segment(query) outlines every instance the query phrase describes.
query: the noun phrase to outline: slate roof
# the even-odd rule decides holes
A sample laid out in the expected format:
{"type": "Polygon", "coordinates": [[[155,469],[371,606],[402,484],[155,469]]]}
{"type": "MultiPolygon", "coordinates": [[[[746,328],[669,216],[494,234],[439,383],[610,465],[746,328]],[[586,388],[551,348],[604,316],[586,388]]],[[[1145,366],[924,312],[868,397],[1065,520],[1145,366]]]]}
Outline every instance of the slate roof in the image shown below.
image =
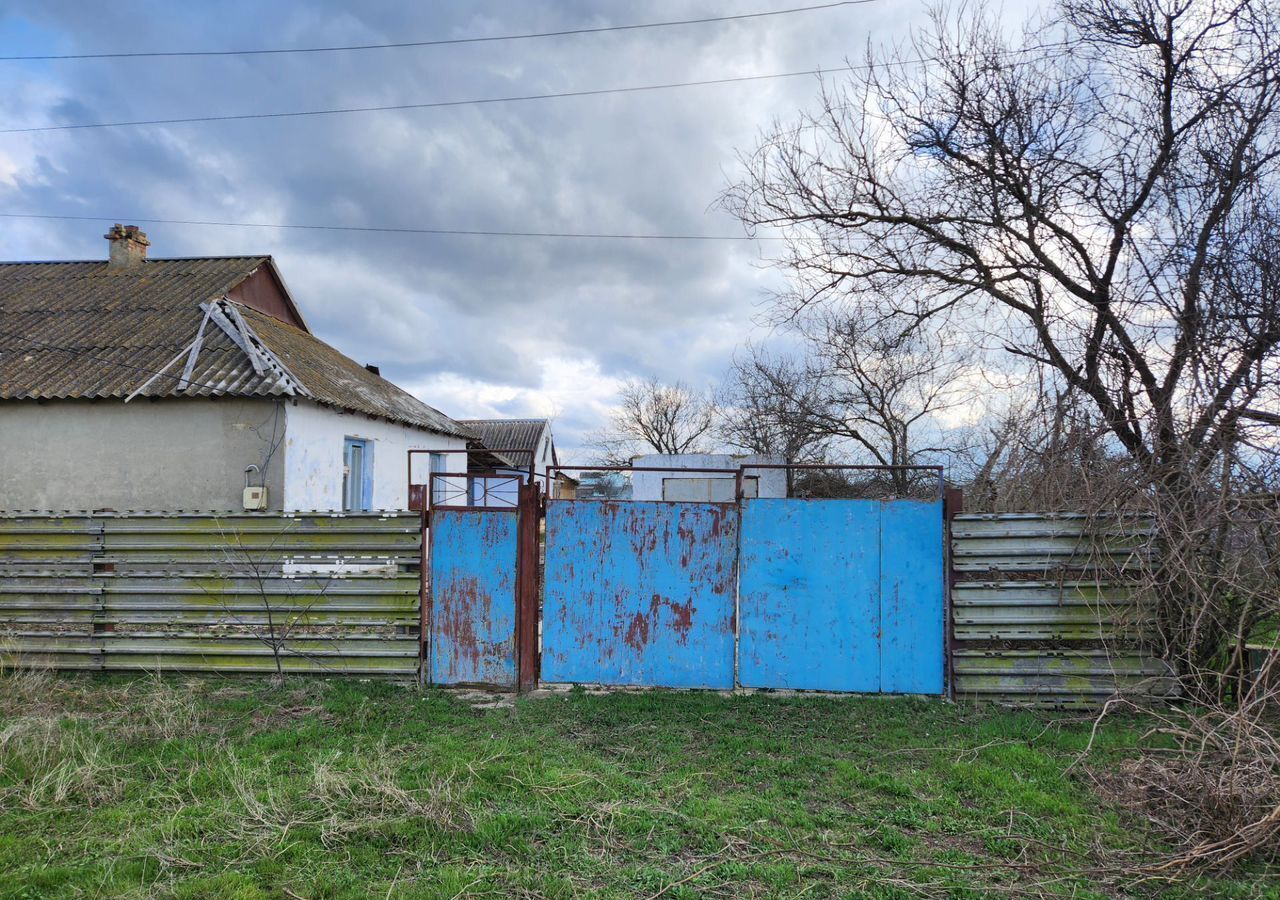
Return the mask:
{"type": "Polygon", "coordinates": [[[271,260],[268,256],[179,259],[149,259],[131,268],[111,267],[105,262],[0,263],[0,400],[125,399],[151,380],[138,396],[294,396],[454,436],[472,437],[465,428],[306,332],[222,296],[271,260]],[[237,312],[250,331],[248,343],[259,360],[258,366],[227,329],[207,322],[189,385],[181,384],[187,349],[200,330],[209,303],[216,303],[233,320],[237,312]]]}
{"type": "Polygon", "coordinates": [[[547,424],[547,419],[506,419],[458,420],[461,425],[476,435],[486,448],[497,449],[521,449],[534,451],[538,449],[540,439],[547,424]]]}

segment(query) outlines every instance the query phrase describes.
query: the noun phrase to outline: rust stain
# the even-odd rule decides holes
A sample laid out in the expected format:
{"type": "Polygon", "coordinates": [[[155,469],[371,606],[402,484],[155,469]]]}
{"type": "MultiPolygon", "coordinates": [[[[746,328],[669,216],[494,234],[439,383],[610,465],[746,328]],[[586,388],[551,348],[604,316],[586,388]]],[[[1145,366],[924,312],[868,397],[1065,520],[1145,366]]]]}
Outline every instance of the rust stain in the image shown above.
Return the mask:
{"type": "Polygon", "coordinates": [[[631,620],[624,639],[626,643],[636,651],[641,651],[648,644],[650,635],[650,621],[642,612],[636,612],[631,620]]]}
{"type": "Polygon", "coordinates": [[[475,630],[475,611],[484,595],[479,579],[475,576],[459,576],[443,587],[440,598],[438,621],[441,635],[447,639],[450,646],[449,663],[449,674],[455,678],[461,675],[459,663],[463,659],[470,664],[473,670],[478,668],[481,658],[481,647],[479,637],[475,630]]]}

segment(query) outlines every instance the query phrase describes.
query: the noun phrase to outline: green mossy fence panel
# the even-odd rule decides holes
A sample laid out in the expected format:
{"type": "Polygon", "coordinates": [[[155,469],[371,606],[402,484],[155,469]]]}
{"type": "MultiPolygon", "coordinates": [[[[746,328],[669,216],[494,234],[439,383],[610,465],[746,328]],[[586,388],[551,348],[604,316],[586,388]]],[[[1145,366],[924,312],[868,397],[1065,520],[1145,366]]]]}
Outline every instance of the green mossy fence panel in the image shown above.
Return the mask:
{"type": "Polygon", "coordinates": [[[956,515],[951,524],[952,587],[951,592],[952,672],[956,697],[1018,704],[1063,707],[1093,707],[1119,692],[1163,696],[1175,690],[1168,667],[1144,651],[1154,625],[1150,607],[1131,589],[1130,580],[1151,537],[1151,524],[1143,518],[1097,519],[1070,514],[956,515]]]}
{"type": "Polygon", "coordinates": [[[309,513],[141,513],[85,515],[0,514],[0,665],[62,669],[272,673],[279,667],[290,672],[413,677],[418,674],[420,610],[421,526],[419,513],[384,512],[363,514],[309,513]]]}

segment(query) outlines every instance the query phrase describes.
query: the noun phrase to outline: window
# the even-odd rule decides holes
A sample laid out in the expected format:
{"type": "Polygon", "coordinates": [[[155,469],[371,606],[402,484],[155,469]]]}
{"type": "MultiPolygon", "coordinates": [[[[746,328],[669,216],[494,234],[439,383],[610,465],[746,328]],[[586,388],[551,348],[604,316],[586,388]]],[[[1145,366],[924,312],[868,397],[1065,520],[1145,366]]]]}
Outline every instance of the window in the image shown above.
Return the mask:
{"type": "Polygon", "coordinates": [[[344,444],[343,489],[343,511],[366,511],[372,509],[373,479],[373,452],[372,441],[347,437],[344,444]]]}
{"type": "MultiPolygon", "coordinates": [[[[445,497],[449,490],[448,479],[436,478],[430,479],[432,495],[431,505],[435,506],[447,503],[445,497]]],[[[448,459],[447,454],[441,453],[430,453],[430,474],[447,473],[448,459]]]]}

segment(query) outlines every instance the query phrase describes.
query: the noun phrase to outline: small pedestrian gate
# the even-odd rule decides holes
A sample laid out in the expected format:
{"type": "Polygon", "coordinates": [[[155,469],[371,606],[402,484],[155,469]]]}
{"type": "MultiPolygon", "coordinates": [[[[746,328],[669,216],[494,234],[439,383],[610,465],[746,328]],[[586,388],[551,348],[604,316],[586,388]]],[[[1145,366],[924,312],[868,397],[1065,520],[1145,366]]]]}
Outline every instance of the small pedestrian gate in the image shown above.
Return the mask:
{"type": "Polygon", "coordinates": [[[537,488],[524,484],[519,508],[436,508],[431,512],[427,677],[432,683],[528,687],[540,677],[545,682],[720,689],[740,687],[940,695],[944,690],[945,578],[943,500],[760,498],[723,502],[549,499],[545,505],[545,559],[539,652],[537,586],[537,488]]]}
{"type": "MultiPolygon", "coordinates": [[[[429,522],[426,603],[424,607],[424,681],[443,685],[478,685],[511,689],[532,687],[537,674],[537,571],[538,487],[533,484],[521,484],[508,505],[489,507],[441,504],[431,509],[429,522]]],[[[468,479],[467,475],[441,475],[454,480],[468,479]]]]}

